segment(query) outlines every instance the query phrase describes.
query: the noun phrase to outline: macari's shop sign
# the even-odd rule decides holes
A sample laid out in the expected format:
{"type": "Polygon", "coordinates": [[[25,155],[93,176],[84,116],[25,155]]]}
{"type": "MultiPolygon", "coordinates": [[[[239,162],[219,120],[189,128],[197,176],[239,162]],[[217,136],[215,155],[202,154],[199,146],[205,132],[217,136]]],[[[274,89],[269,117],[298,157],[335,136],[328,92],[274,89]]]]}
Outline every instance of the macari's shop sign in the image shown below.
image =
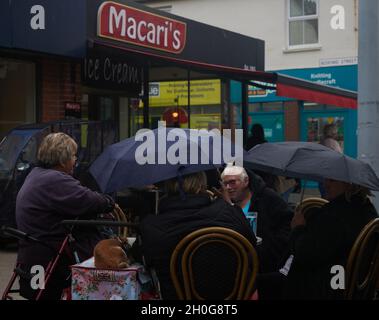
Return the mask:
{"type": "Polygon", "coordinates": [[[118,41],[126,42],[136,45],[169,52],[177,54],[181,53],[185,46],[186,42],[186,23],[137,9],[118,3],[107,1],[102,4],[98,11],[98,36],[118,41]]]}
{"type": "MultiPolygon", "coordinates": [[[[181,106],[188,106],[188,81],[176,81],[174,82],[151,82],[149,85],[149,105],[152,107],[181,106]]],[[[220,104],[221,100],[221,80],[191,80],[190,85],[190,106],[201,105],[211,105],[220,104]]]]}

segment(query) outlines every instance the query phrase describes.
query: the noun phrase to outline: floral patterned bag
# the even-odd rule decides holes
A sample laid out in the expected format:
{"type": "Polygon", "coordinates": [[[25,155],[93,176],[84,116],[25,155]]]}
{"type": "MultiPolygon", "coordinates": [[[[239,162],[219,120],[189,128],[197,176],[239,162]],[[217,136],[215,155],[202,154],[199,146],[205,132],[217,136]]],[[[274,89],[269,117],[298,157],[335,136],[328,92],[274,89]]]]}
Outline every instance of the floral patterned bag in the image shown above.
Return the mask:
{"type": "Polygon", "coordinates": [[[94,257],[79,264],[71,266],[72,274],[72,283],[71,290],[72,300],[135,300],[146,299],[147,294],[151,289],[152,282],[150,276],[145,270],[144,266],[140,264],[136,264],[126,269],[119,270],[113,269],[98,269],[94,267],[94,257]]]}

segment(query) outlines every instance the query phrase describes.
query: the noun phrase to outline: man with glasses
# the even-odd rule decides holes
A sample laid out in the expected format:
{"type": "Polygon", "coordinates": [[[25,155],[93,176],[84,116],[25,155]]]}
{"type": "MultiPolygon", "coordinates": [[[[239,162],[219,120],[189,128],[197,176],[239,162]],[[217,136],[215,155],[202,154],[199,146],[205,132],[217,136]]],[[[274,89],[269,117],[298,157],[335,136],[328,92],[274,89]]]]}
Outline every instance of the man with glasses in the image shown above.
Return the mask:
{"type": "Polygon", "coordinates": [[[293,213],[289,208],[286,202],[273,190],[266,185],[262,178],[250,171],[248,173],[243,167],[235,166],[227,166],[221,175],[222,183],[225,192],[234,204],[242,208],[245,215],[251,212],[258,212],[257,227],[257,236],[262,237],[262,244],[258,247],[260,262],[260,272],[274,272],[279,270],[282,265],[282,260],[288,249],[290,232],[291,231],[290,224],[292,219],[293,213]]]}

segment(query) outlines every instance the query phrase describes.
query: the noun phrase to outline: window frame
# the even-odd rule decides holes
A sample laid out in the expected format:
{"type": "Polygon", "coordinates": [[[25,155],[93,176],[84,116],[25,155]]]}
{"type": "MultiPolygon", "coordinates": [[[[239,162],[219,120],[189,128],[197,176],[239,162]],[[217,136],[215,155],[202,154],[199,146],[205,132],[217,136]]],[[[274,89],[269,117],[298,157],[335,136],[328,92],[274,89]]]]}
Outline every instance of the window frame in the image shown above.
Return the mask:
{"type": "MultiPolygon", "coordinates": [[[[305,15],[293,17],[290,16],[291,0],[287,0],[286,23],[287,38],[286,41],[287,51],[299,51],[310,49],[321,49],[320,42],[320,23],[319,25],[320,19],[320,0],[314,0],[316,3],[316,14],[309,15],[305,15]],[[317,18],[317,42],[309,44],[290,45],[290,22],[299,21],[313,20],[317,18]]],[[[304,40],[304,33],[303,35],[303,42],[304,40]]],[[[304,1],[306,0],[301,0],[304,1]]]]}

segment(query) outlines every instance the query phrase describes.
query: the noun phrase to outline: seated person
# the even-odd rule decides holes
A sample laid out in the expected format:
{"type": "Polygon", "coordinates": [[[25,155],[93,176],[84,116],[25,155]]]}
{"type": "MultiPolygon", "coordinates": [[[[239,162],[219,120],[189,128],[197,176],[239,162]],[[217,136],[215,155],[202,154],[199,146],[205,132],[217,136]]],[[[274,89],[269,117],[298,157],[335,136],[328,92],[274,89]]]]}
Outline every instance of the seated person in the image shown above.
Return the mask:
{"type": "Polygon", "coordinates": [[[241,210],[238,206],[233,206],[224,200],[220,199],[213,200],[210,195],[206,190],[207,186],[206,176],[204,172],[200,172],[181,177],[181,182],[176,178],[166,181],[165,186],[166,196],[160,200],[159,207],[159,215],[150,214],[141,222],[140,229],[142,240],[142,249],[146,264],[153,267],[157,274],[160,284],[163,299],[177,299],[176,293],[170,277],[170,261],[172,253],[176,246],[185,236],[194,231],[202,228],[215,226],[229,228],[238,232],[245,237],[255,246],[256,239],[250,227],[241,210]]]}
{"type": "Polygon", "coordinates": [[[257,212],[257,235],[263,239],[262,244],[257,248],[259,257],[260,267],[260,273],[273,272],[278,271],[284,255],[288,252],[288,248],[290,235],[290,225],[293,213],[289,208],[286,202],[274,191],[266,186],[262,178],[252,172],[247,173],[243,167],[235,166],[227,166],[221,174],[222,183],[231,200],[242,209],[245,215],[249,212],[257,212]]]}
{"type": "Polygon", "coordinates": [[[331,278],[336,275],[331,273],[331,268],[336,265],[346,266],[348,257],[351,249],[360,232],[369,221],[379,216],[368,198],[369,191],[362,187],[338,181],[325,180],[326,197],[330,202],[320,208],[310,209],[306,216],[301,213],[296,213],[292,222],[292,245],[293,261],[285,281],[284,298],[289,299],[343,299],[344,290],[339,289],[333,290],[331,286],[331,278]]]}
{"type": "MultiPolygon", "coordinates": [[[[60,223],[64,219],[87,218],[96,217],[96,214],[109,212],[113,210],[115,204],[111,197],[94,192],[80,185],[79,181],[72,177],[74,167],[76,160],[77,145],[71,137],[63,133],[53,133],[46,136],[42,142],[38,152],[38,165],[28,175],[18,194],[16,204],[16,220],[18,229],[44,242],[58,251],[68,231],[60,223]]],[[[19,247],[17,260],[25,272],[30,272],[32,265],[41,265],[45,268],[50,260],[54,257],[56,252],[42,245],[21,240],[19,247]]],[[[45,289],[41,298],[46,299],[60,299],[63,288],[70,284],[65,281],[69,273],[68,265],[75,262],[65,255],[62,259],[45,289]]],[[[75,247],[80,259],[84,260],[92,256],[94,246],[102,237],[97,228],[78,228],[73,230],[73,235],[76,240],[75,247]]],[[[38,291],[31,288],[30,279],[22,278],[20,282],[21,295],[30,299],[35,298],[38,291]]]]}

